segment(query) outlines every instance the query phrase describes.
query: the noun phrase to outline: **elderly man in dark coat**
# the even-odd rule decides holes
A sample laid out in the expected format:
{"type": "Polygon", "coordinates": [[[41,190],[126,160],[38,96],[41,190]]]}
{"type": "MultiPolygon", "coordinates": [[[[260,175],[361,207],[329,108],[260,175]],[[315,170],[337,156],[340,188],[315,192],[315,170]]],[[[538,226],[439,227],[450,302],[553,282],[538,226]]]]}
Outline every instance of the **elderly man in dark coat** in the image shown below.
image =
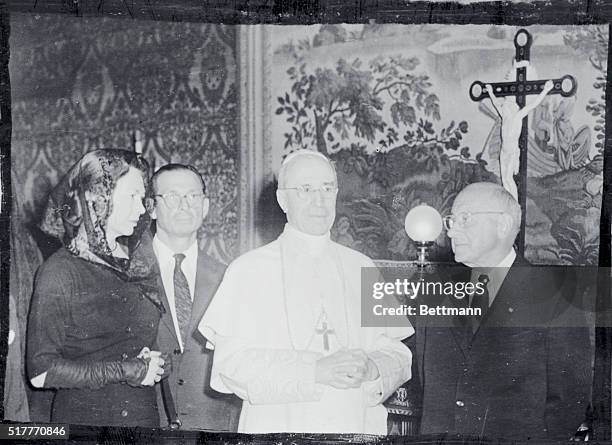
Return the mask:
{"type": "Polygon", "coordinates": [[[536,268],[517,256],[513,248],[521,217],[520,207],[514,198],[502,187],[491,183],[470,184],[456,197],[451,214],[445,220],[456,261],[471,268],[471,281],[484,286],[483,299],[475,294],[461,300],[451,297],[450,305],[481,308],[481,316],[457,317],[442,323],[431,317],[421,317],[417,322],[416,349],[419,375],[423,384],[423,404],[421,434],[448,433],[471,436],[525,440],[546,439],[566,440],[572,436],[584,418],[590,395],[591,354],[588,328],[583,315],[571,305],[575,282],[563,268],[536,268]]]}

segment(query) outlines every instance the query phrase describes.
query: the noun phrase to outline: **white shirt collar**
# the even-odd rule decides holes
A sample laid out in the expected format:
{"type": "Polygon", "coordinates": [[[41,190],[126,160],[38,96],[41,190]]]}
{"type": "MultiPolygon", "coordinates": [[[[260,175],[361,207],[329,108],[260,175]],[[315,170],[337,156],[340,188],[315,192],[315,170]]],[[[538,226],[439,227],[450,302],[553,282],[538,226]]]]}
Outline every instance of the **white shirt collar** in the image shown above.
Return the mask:
{"type": "Polygon", "coordinates": [[[499,290],[509,270],[516,258],[516,253],[513,247],[508,253],[494,268],[472,268],[471,281],[476,283],[480,274],[485,273],[489,279],[488,287],[489,295],[489,304],[491,305],[499,290]]]}
{"type": "Polygon", "coordinates": [[[495,266],[498,267],[511,267],[514,262],[516,258],[516,253],[513,247],[511,249],[507,255],[495,266]]]}
{"type": "Polygon", "coordinates": [[[156,233],[153,239],[153,250],[157,257],[160,264],[170,261],[174,264],[175,261],[174,256],[177,253],[181,253],[185,255],[185,260],[184,258],[183,264],[197,264],[198,246],[197,240],[186,250],[182,252],[175,252],[162,241],[160,239],[156,233]]]}

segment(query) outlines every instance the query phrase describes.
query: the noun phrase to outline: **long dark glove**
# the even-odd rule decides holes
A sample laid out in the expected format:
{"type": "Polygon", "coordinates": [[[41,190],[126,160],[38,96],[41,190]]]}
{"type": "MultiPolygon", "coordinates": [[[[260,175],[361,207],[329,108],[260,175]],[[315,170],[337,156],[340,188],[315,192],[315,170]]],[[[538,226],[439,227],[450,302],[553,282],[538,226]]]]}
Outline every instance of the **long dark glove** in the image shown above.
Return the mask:
{"type": "Polygon", "coordinates": [[[80,362],[62,359],[58,359],[47,371],[44,386],[46,388],[81,388],[98,389],[108,384],[124,382],[132,386],[139,386],[147,374],[148,364],[144,359],[138,358],[134,358],[121,361],[91,362],[80,362]]]}

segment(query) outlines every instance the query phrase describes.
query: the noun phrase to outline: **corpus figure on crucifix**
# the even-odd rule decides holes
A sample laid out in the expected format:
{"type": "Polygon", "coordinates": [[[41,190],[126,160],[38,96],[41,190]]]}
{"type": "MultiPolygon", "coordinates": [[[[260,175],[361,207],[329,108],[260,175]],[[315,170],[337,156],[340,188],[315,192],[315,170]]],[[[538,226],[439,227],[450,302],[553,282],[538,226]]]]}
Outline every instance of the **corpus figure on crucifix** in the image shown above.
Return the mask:
{"type": "Polygon", "coordinates": [[[558,94],[564,97],[572,96],[577,88],[577,81],[570,75],[565,75],[551,80],[539,79],[533,73],[534,69],[530,65],[530,49],[532,42],[532,36],[524,29],[520,29],[516,34],[514,39],[515,53],[513,70],[504,82],[491,83],[478,81],[474,81],[470,87],[469,94],[473,101],[481,101],[489,96],[502,120],[502,148],[500,154],[500,169],[503,186],[518,199],[522,212],[521,225],[517,240],[517,248],[520,255],[524,254],[525,234],[527,158],[528,136],[528,123],[526,118],[529,112],[539,104],[547,94],[558,94]],[[533,103],[526,104],[529,95],[538,95],[533,103]],[[527,71],[530,67],[532,74],[528,80],[527,71]],[[518,184],[514,182],[513,174],[517,175],[518,184]],[[503,103],[496,100],[501,97],[505,98],[503,103]],[[516,105],[512,104],[512,100],[516,100],[516,105]]]}
{"type": "MultiPolygon", "coordinates": [[[[500,154],[500,174],[503,187],[511,193],[514,198],[518,200],[518,192],[516,183],[513,176],[519,174],[520,154],[519,139],[521,135],[523,120],[528,114],[540,104],[548,93],[552,90],[554,85],[552,81],[548,80],[535,100],[520,108],[512,96],[508,96],[503,99],[498,99],[495,95],[493,87],[489,84],[485,85],[493,106],[501,118],[501,136],[502,142],[500,154]]],[[[528,62],[523,61],[515,64],[515,68],[522,66],[528,66],[528,62]]]]}

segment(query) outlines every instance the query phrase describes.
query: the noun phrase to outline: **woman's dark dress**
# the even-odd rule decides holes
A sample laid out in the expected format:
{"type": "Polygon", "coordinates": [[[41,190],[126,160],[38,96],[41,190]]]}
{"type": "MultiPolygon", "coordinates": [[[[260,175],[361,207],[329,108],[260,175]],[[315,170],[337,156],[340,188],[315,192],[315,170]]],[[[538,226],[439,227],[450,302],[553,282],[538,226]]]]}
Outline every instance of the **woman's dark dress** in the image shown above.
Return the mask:
{"type": "MultiPolygon", "coordinates": [[[[28,373],[32,378],[47,371],[57,358],[79,361],[115,361],[136,357],[144,346],[153,349],[161,312],[147,299],[136,285],[126,281],[110,268],[80,259],[62,248],[42,265],[37,275],[28,328],[28,373]]],[[[156,400],[156,391],[154,387],[137,387],[116,383],[97,389],[58,389],[54,400],[51,418],[53,422],[94,425],[139,426],[158,427],[159,421],[156,400]]]]}

